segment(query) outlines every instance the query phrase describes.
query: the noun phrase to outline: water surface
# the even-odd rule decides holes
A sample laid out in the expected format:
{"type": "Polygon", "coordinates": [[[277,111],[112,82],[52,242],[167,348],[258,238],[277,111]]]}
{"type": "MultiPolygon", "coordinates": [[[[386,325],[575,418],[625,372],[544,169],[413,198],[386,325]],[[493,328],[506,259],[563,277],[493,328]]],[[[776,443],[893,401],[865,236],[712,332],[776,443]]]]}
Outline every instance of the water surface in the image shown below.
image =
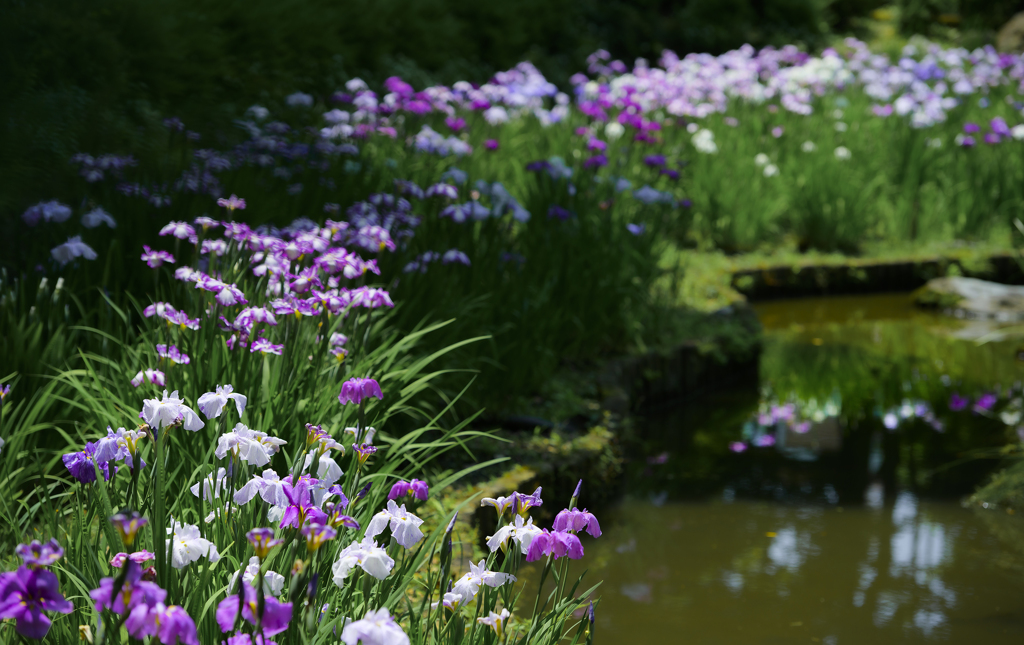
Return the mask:
{"type": "Polygon", "coordinates": [[[771,302],[756,307],[767,333],[758,382],[700,398],[661,416],[641,421],[628,450],[623,503],[603,515],[604,536],[584,540],[591,577],[604,580],[597,619],[598,637],[604,643],[1024,643],[1024,521],[1002,510],[967,508],[960,503],[1001,463],[977,457],[1024,434],[1024,372],[1014,342],[975,343],[990,329],[914,309],[905,294],[771,302]]]}

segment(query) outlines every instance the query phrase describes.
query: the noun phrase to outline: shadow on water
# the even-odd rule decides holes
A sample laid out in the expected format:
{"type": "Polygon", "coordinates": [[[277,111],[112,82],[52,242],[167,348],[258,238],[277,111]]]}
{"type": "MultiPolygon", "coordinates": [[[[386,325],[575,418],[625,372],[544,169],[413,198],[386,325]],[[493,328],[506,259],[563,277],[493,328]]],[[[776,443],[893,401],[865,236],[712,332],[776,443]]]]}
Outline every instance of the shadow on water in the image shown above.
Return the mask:
{"type": "Polygon", "coordinates": [[[1015,344],[977,344],[968,338],[981,332],[968,324],[913,310],[903,295],[770,302],[757,308],[767,332],[758,385],[690,401],[669,413],[641,421],[631,442],[623,502],[602,517],[605,533],[600,539],[585,538],[586,564],[594,578],[604,580],[596,623],[602,642],[771,643],[1024,643],[1024,555],[1022,518],[999,511],[970,510],[958,503],[1000,465],[997,459],[976,459],[1018,437],[1024,401],[1015,344]]]}

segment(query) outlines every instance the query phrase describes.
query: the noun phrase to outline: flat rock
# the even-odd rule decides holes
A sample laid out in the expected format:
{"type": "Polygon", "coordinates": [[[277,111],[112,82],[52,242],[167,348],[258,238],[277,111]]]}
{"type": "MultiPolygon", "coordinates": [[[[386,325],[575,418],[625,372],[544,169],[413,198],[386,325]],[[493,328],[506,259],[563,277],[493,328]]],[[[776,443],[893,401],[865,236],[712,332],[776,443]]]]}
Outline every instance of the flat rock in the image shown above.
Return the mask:
{"type": "Polygon", "coordinates": [[[931,280],[913,294],[914,301],[920,306],[936,308],[960,318],[982,319],[1003,322],[1024,321],[1024,287],[1006,285],[973,278],[961,277],[944,277],[931,280]]]}

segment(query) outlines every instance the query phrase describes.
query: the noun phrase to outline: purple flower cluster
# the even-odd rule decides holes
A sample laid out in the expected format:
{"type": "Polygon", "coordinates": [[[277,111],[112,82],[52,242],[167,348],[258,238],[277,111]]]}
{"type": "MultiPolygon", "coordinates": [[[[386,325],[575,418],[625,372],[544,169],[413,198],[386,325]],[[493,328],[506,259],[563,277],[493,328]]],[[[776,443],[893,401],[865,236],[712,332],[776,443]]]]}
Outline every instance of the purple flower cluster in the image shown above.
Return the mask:
{"type": "Polygon", "coordinates": [[[109,610],[118,615],[125,616],[124,625],[131,637],[138,639],[152,637],[165,645],[172,645],[179,642],[185,645],[199,645],[195,624],[182,607],[164,605],[167,592],[154,582],[143,579],[143,571],[136,559],[130,558],[125,563],[127,570],[116,593],[115,588],[117,581],[114,577],[102,578],[98,587],[89,592],[97,612],[109,610]]]}
{"type": "Polygon", "coordinates": [[[25,563],[15,571],[0,574],[0,619],[15,619],[15,630],[24,637],[35,639],[41,639],[46,636],[52,623],[50,619],[44,612],[72,613],[74,607],[60,592],[58,579],[54,573],[45,568],[61,558],[64,551],[52,540],[44,545],[34,541],[28,545],[19,545],[16,550],[25,563]]]}

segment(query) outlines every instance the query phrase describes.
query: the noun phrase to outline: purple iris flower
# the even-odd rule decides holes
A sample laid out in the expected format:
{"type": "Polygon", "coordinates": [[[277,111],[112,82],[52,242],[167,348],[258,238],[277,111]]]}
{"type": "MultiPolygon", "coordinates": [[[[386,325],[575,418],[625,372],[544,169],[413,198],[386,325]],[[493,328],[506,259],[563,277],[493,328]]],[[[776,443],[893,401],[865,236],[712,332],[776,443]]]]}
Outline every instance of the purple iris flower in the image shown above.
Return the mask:
{"type": "Polygon", "coordinates": [[[217,205],[231,211],[236,210],[244,210],[246,207],[245,199],[236,197],[233,193],[229,198],[219,198],[217,201],[217,205]]]}
{"type": "Polygon", "coordinates": [[[542,172],[547,171],[551,169],[551,164],[546,160],[541,160],[528,163],[525,168],[527,172],[542,172]]]}
{"type": "Polygon", "coordinates": [[[216,611],[216,620],[224,633],[232,630],[241,609],[241,617],[252,625],[261,624],[265,636],[272,636],[286,630],[292,616],[292,603],[282,603],[272,596],[264,596],[264,609],[262,617],[257,616],[258,608],[256,591],[251,584],[243,581],[243,590],[241,608],[239,593],[233,593],[220,602],[216,611]]]}
{"type": "Polygon", "coordinates": [[[556,218],[562,221],[564,221],[572,217],[572,212],[565,208],[556,204],[552,204],[549,208],[548,213],[548,218],[556,218]]]}
{"type": "Polygon", "coordinates": [[[683,208],[687,209],[691,208],[693,204],[692,200],[688,199],[684,199],[680,201],[680,206],[683,208]]]}
{"type": "Polygon", "coordinates": [[[353,450],[357,453],[358,459],[360,464],[364,464],[371,456],[377,452],[377,447],[367,443],[363,443],[358,445],[352,443],[353,450]]]}
{"type": "Polygon", "coordinates": [[[148,245],[144,245],[144,252],[141,256],[141,260],[145,261],[150,268],[157,268],[161,266],[165,263],[173,264],[176,261],[173,255],[165,251],[151,249],[148,245]]]}
{"type": "Polygon", "coordinates": [[[460,263],[469,266],[471,263],[469,257],[463,252],[457,249],[450,249],[444,253],[441,257],[442,264],[460,263]]]}
{"type": "Polygon", "coordinates": [[[969,399],[960,395],[955,391],[951,396],[949,403],[949,409],[952,411],[960,411],[965,409],[969,404],[969,399]]]}
{"type": "Polygon", "coordinates": [[[260,352],[263,354],[270,354],[281,355],[283,350],[284,344],[273,344],[267,338],[259,337],[253,341],[250,347],[250,353],[260,352]]]}
{"type": "Polygon", "coordinates": [[[498,140],[494,139],[489,139],[484,142],[485,148],[489,150],[494,151],[498,150],[499,146],[498,140]]]}
{"type": "Polygon", "coordinates": [[[302,526],[301,533],[306,539],[308,552],[315,552],[322,546],[324,542],[334,539],[337,535],[336,529],[328,524],[315,522],[311,522],[302,526]]]}
{"type": "Polygon", "coordinates": [[[552,556],[556,559],[565,556],[575,559],[581,559],[584,554],[584,549],[578,537],[574,534],[562,531],[550,531],[545,529],[536,534],[531,542],[527,555],[526,562],[536,561],[545,556],[552,556]]]}
{"type": "Polygon", "coordinates": [[[283,528],[288,526],[299,529],[307,520],[314,523],[323,524],[327,523],[327,516],[321,509],[312,504],[311,487],[316,484],[318,480],[305,476],[300,476],[297,482],[293,486],[291,476],[287,476],[282,482],[281,489],[288,502],[287,506],[282,517],[280,526],[283,528]]]}
{"type": "Polygon", "coordinates": [[[466,122],[464,118],[460,117],[456,117],[450,116],[445,119],[445,125],[453,131],[457,133],[461,131],[466,128],[466,122]]]}
{"type": "Polygon", "coordinates": [[[393,500],[402,497],[409,496],[421,501],[426,501],[429,496],[429,488],[426,482],[418,479],[414,479],[409,482],[401,481],[395,483],[392,487],[387,497],[388,500],[393,500]]]}
{"type": "Polygon", "coordinates": [[[25,566],[33,568],[50,566],[59,560],[65,552],[56,539],[51,538],[48,542],[44,543],[34,540],[27,544],[20,544],[16,547],[15,552],[22,560],[25,566]]]}
{"type": "Polygon", "coordinates": [[[574,506],[572,509],[565,509],[559,512],[556,516],[553,523],[553,529],[556,531],[566,531],[579,532],[585,528],[592,537],[600,537],[602,533],[597,518],[585,509],[581,511],[574,506]]]}
{"type": "Polygon", "coordinates": [[[117,594],[114,593],[115,578],[111,577],[102,578],[98,587],[90,591],[89,595],[95,603],[96,612],[106,609],[112,610],[115,614],[122,615],[129,612],[140,604],[152,606],[163,602],[166,597],[166,591],[153,582],[143,580],[143,570],[137,562],[130,559],[127,563],[127,570],[123,584],[117,594]]]}
{"type": "Polygon", "coordinates": [[[144,526],[148,524],[148,520],[137,512],[134,511],[127,514],[122,513],[112,516],[110,520],[121,538],[124,545],[128,547],[132,545],[139,530],[144,526]]]}
{"type": "Polygon", "coordinates": [[[970,122],[964,124],[963,129],[964,133],[968,134],[972,134],[980,132],[980,125],[970,122]]]}
{"type": "Polygon", "coordinates": [[[353,378],[343,383],[338,399],[340,403],[345,404],[350,403],[361,404],[363,400],[373,397],[382,400],[383,396],[379,383],[375,380],[370,378],[353,378]]]}
{"type": "Polygon", "coordinates": [[[665,155],[650,155],[645,157],[643,161],[645,165],[649,167],[656,168],[660,168],[666,166],[666,160],[665,155]]]}
{"type": "Polygon", "coordinates": [[[964,136],[959,139],[961,147],[969,148],[974,146],[976,143],[975,138],[971,136],[964,136]]]}
{"type": "MultiPolygon", "coordinates": [[[[64,454],[62,460],[71,475],[81,483],[93,483],[96,479],[94,455],[96,454],[97,442],[87,442],[83,451],[64,454]]],[[[105,481],[110,481],[110,471],[109,462],[105,462],[100,465],[105,481]]]]}
{"type": "Polygon", "coordinates": [[[983,139],[986,144],[990,145],[994,145],[999,143],[1001,139],[1000,135],[994,132],[989,132],[984,135],[983,139]]]}
{"type": "Polygon", "coordinates": [[[16,571],[0,574],[0,619],[16,619],[15,630],[27,638],[42,639],[49,630],[52,621],[42,612],[47,611],[55,611],[66,614],[71,613],[74,609],[72,603],[66,600],[59,590],[59,583],[56,575],[46,569],[35,569],[23,566],[16,571]]]}
{"type": "Polygon", "coordinates": [[[126,561],[130,561],[142,565],[156,558],[154,553],[144,550],[140,550],[129,554],[122,552],[117,553],[110,561],[111,566],[119,569],[123,567],[126,561]]]}
{"type": "Polygon", "coordinates": [[[628,223],[626,226],[629,232],[635,236],[641,236],[645,231],[645,224],[628,223]]]}
{"type": "Polygon", "coordinates": [[[284,543],[281,539],[274,539],[274,529],[265,528],[255,528],[246,533],[246,537],[254,549],[255,554],[262,560],[266,558],[272,548],[284,543]]]}
{"type": "Polygon", "coordinates": [[[979,398],[975,404],[974,409],[980,411],[988,411],[994,406],[998,399],[996,395],[992,393],[986,393],[979,398]]]}
{"type": "Polygon", "coordinates": [[[665,169],[660,170],[659,174],[669,177],[671,180],[675,181],[679,180],[681,175],[678,171],[671,169],[665,169]]]}
{"type": "Polygon", "coordinates": [[[608,159],[606,155],[602,154],[598,154],[591,157],[584,161],[583,167],[587,169],[593,169],[605,166],[608,164],[608,159]]]}
{"type": "Polygon", "coordinates": [[[4,400],[8,397],[12,387],[8,384],[6,385],[0,385],[0,406],[2,406],[4,400]]]}
{"type": "Polygon", "coordinates": [[[732,452],[740,453],[744,452],[747,448],[746,444],[742,442],[731,442],[729,445],[729,450],[734,451],[732,452]]]}
{"type": "Polygon", "coordinates": [[[990,122],[990,126],[993,132],[1000,137],[1007,137],[1011,136],[1011,129],[1002,117],[995,117],[990,122]]]}
{"type": "Polygon", "coordinates": [[[125,621],[125,626],[129,634],[137,640],[148,636],[155,636],[163,645],[200,645],[197,634],[195,623],[183,608],[179,606],[165,606],[161,603],[154,606],[140,605],[135,607],[125,621]]]}
{"type": "Polygon", "coordinates": [[[587,149],[594,152],[599,152],[603,153],[607,148],[607,144],[606,142],[596,138],[591,138],[586,145],[587,149]]]}

